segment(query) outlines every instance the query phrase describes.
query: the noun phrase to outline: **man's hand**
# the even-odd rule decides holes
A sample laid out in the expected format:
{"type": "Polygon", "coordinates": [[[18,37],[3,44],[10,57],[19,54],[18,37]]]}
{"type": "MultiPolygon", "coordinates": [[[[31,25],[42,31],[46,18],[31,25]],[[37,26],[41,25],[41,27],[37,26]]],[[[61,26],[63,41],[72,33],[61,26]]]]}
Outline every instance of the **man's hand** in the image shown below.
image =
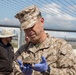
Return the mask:
{"type": "Polygon", "coordinates": [[[39,63],[34,65],[33,69],[36,71],[43,72],[45,72],[48,68],[47,62],[45,58],[45,57],[42,56],[42,61],[39,63]]]}
{"type": "Polygon", "coordinates": [[[33,65],[29,64],[30,65],[26,64],[24,66],[21,60],[18,60],[19,65],[22,72],[26,75],[31,75],[33,70],[32,71],[32,66],[33,65]]]}

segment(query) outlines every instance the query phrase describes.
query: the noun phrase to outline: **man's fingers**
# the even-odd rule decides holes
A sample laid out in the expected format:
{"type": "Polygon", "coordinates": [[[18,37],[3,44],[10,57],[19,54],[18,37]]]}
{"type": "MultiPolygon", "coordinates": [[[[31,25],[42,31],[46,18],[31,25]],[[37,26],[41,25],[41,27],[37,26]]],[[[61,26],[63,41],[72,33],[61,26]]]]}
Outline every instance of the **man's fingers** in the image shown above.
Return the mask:
{"type": "Polygon", "coordinates": [[[18,59],[18,62],[21,67],[23,65],[22,61],[18,59]]]}
{"type": "Polygon", "coordinates": [[[46,59],[43,55],[42,58],[42,62],[46,62],[46,59]]]}

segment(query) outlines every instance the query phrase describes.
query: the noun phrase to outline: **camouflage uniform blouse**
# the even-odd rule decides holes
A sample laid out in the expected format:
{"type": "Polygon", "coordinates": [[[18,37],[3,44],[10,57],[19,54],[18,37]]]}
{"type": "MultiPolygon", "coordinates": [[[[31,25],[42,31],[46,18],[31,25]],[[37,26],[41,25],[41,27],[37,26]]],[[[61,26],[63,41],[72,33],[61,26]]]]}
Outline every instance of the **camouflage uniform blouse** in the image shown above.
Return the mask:
{"type": "MultiPolygon", "coordinates": [[[[40,44],[34,45],[32,43],[23,45],[16,53],[15,56],[15,61],[16,59],[15,64],[15,73],[14,71],[15,74],[13,75],[22,75],[21,71],[20,71],[18,63],[17,62],[16,63],[17,59],[21,59],[22,60],[29,56],[30,54],[33,59],[34,57],[37,62],[35,63],[39,63],[41,60],[41,56],[44,56],[47,60],[47,62],[51,69],[50,71],[50,75],[76,75],[76,64],[75,55],[70,44],[68,44],[65,40],[56,38],[54,37],[47,37],[45,41],[44,42],[40,44]]],[[[44,75],[42,73],[38,72],[33,70],[33,71],[32,75],[44,75]]]]}

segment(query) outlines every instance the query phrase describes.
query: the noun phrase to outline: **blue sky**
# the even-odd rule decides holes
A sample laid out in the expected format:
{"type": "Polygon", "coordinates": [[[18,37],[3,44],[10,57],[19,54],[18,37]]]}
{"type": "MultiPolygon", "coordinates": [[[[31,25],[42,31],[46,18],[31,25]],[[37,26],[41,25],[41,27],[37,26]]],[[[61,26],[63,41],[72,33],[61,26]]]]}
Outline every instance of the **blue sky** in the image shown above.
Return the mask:
{"type": "Polygon", "coordinates": [[[14,17],[16,13],[20,11],[26,7],[30,5],[33,5],[34,4],[38,6],[42,13],[43,18],[44,16],[45,23],[44,27],[47,28],[59,29],[72,30],[76,30],[76,0],[0,0],[0,24],[4,24],[8,25],[6,24],[13,25],[18,25],[20,24],[18,20],[15,18],[14,17]]]}

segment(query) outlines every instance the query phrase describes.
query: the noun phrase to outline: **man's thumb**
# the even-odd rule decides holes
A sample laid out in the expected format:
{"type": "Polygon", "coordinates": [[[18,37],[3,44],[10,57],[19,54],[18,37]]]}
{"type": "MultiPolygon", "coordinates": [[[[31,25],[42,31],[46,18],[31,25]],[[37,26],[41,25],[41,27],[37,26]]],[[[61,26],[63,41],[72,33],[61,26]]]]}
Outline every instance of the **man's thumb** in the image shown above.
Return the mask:
{"type": "Polygon", "coordinates": [[[45,62],[46,64],[46,59],[43,55],[42,57],[42,62],[45,62]]]}
{"type": "Polygon", "coordinates": [[[17,59],[19,60],[17,60],[20,66],[22,66],[22,64],[23,64],[21,60],[17,59]]]}

